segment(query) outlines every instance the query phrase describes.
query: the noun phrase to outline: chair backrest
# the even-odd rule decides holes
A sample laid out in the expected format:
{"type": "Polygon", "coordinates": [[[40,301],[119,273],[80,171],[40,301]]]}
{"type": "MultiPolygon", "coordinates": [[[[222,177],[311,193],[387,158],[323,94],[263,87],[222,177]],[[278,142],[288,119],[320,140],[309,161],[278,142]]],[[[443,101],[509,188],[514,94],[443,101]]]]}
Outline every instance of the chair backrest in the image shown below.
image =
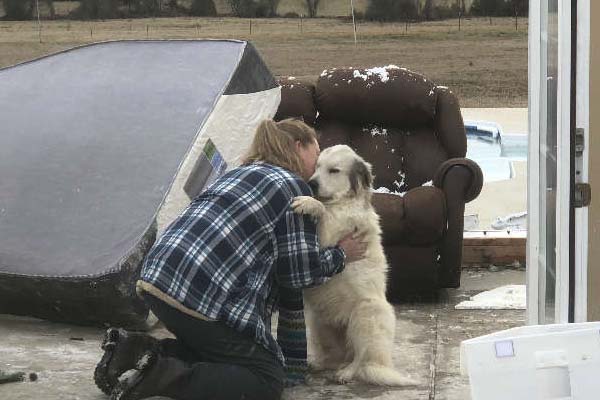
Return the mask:
{"type": "Polygon", "coordinates": [[[276,118],[299,117],[316,128],[320,136],[319,142],[322,148],[337,144],[347,144],[372,165],[375,177],[374,188],[385,187],[392,191],[403,192],[431,180],[439,165],[450,158],[466,156],[466,135],[458,102],[454,94],[445,87],[437,86],[423,76],[395,66],[366,69],[348,68],[325,70],[314,85],[283,77],[280,81],[282,87],[282,100],[276,118]]]}

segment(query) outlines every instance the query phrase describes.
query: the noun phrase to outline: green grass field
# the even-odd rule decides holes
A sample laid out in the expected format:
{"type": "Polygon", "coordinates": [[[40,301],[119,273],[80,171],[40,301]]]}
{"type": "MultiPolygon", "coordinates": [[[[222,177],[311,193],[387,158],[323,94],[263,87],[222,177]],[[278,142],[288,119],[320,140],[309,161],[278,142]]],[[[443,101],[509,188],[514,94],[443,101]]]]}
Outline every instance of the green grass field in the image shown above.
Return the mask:
{"type": "Polygon", "coordinates": [[[72,21],[62,20],[42,22],[41,43],[37,24],[31,21],[21,22],[0,21],[0,68],[71,47],[91,42],[124,39],[164,39],[229,38],[251,40],[260,51],[273,73],[278,76],[290,75],[315,80],[323,69],[338,66],[366,67],[395,64],[423,74],[438,84],[450,87],[458,96],[463,107],[527,107],[527,19],[519,19],[519,29],[515,31],[515,21],[511,18],[495,18],[492,25],[485,19],[462,19],[460,32],[457,19],[414,24],[362,22],[358,23],[358,42],[355,46],[351,21],[341,19],[294,19],[179,18],[94,21],[72,21]]]}

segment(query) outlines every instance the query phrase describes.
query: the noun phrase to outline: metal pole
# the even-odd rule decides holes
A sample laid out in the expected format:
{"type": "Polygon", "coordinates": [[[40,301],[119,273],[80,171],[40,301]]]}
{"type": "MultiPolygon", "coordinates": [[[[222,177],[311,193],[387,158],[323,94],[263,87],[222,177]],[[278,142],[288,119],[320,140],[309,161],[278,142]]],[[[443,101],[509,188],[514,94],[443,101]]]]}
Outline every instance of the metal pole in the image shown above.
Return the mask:
{"type": "Polygon", "coordinates": [[[353,0],[350,0],[351,9],[353,25],[354,36],[354,40],[355,46],[357,43],[357,33],[354,8],[353,0]]]}
{"type": "Polygon", "coordinates": [[[39,6],[39,0],[36,0],[37,19],[38,21],[38,28],[39,42],[42,43],[41,30],[41,24],[39,6]]]}

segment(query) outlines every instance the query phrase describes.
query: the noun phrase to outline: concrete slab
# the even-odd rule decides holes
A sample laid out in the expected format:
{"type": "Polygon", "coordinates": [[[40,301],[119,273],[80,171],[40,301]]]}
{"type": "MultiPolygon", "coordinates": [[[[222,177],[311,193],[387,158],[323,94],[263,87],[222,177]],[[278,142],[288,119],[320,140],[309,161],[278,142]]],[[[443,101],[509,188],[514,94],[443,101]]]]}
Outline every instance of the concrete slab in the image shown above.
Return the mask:
{"type": "MultiPolygon", "coordinates": [[[[525,269],[496,269],[482,268],[463,270],[462,289],[443,291],[438,301],[409,303],[396,305],[397,324],[396,339],[393,354],[396,367],[418,379],[418,385],[399,389],[380,388],[354,383],[339,386],[324,373],[313,376],[309,384],[287,390],[284,399],[362,399],[389,400],[393,399],[470,400],[468,380],[460,376],[459,359],[459,345],[462,340],[524,324],[525,311],[514,311],[454,310],[454,305],[474,294],[510,283],[523,283],[525,279],[525,269]]],[[[103,400],[107,398],[94,385],[92,376],[95,365],[101,356],[100,343],[104,329],[66,325],[28,318],[0,315],[0,369],[10,371],[36,372],[39,377],[37,381],[4,384],[0,386],[0,399],[13,400],[43,399],[48,400],[103,400]]],[[[158,337],[168,336],[168,332],[159,326],[151,332],[158,337]]]]}
{"type": "Polygon", "coordinates": [[[485,269],[472,271],[468,269],[463,271],[466,275],[461,289],[448,292],[449,297],[447,302],[441,306],[438,312],[435,385],[432,398],[436,400],[467,400],[471,398],[468,377],[461,376],[460,369],[460,343],[464,340],[525,324],[525,310],[455,310],[453,306],[480,292],[509,284],[523,284],[525,280],[524,269],[503,269],[495,272],[485,269]]]}

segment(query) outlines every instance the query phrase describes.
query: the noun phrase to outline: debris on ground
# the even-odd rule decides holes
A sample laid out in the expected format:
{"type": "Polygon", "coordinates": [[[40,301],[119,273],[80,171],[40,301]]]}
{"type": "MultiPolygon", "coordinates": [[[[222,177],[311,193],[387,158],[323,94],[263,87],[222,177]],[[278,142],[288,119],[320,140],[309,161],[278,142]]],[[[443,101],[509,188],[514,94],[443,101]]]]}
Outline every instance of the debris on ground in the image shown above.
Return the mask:
{"type": "Polygon", "coordinates": [[[32,382],[38,380],[38,375],[34,372],[28,374],[28,375],[24,372],[8,372],[0,369],[0,384],[16,382],[21,382],[25,380],[26,376],[32,382]]]}

